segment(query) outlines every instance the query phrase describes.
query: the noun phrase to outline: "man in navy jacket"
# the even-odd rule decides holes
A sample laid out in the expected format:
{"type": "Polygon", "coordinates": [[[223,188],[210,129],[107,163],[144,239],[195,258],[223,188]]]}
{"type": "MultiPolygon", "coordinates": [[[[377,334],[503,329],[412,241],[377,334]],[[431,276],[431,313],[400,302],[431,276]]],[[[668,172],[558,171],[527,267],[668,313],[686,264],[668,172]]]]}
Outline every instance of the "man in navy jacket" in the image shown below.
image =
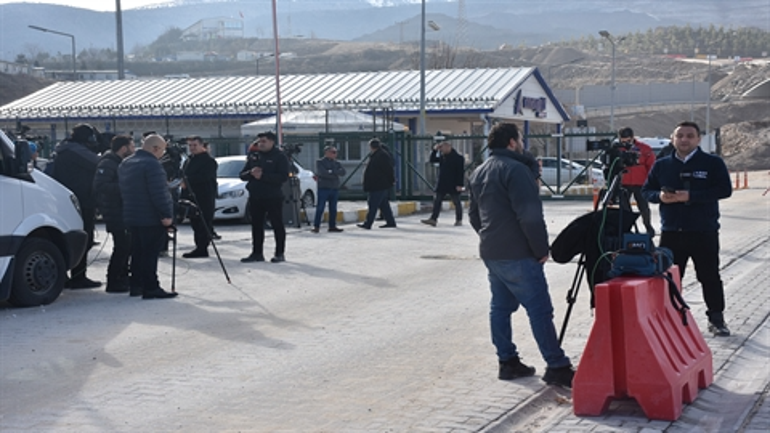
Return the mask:
{"type": "Polygon", "coordinates": [[[163,156],[166,146],[165,140],[157,135],[149,135],[145,139],[141,148],[133,155],[123,160],[119,167],[118,174],[123,202],[123,216],[124,224],[129,227],[131,234],[131,275],[130,280],[131,296],[142,295],[143,299],[161,299],[175,297],[177,293],[164,291],[160,286],[157,276],[157,265],[158,255],[167,231],[172,225],[173,205],[166,181],[166,174],[159,160],[163,156]],[[136,290],[141,287],[141,294],[136,290]]]}
{"type": "Polygon", "coordinates": [[[719,271],[719,209],[718,200],[730,197],[732,189],[728,170],[720,157],[703,152],[699,147],[701,137],[698,125],[693,122],[681,122],[676,126],[672,139],[676,151],[656,161],[642,189],[644,195],[650,203],[658,203],[662,229],[660,246],[668,248],[674,253],[674,261],[683,277],[688,259],[692,258],[698,280],[701,284],[709,322],[709,331],[718,336],[729,336],[730,332],[725,323],[723,313],[725,306],[723,285],[719,271]]]}

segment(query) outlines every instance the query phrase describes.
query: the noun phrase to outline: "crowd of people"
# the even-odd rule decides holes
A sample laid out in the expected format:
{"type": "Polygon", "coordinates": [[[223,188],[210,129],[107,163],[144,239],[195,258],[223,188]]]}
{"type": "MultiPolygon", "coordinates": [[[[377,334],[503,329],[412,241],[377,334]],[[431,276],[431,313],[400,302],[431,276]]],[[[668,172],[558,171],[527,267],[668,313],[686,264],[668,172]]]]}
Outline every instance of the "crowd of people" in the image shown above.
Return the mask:
{"type": "MultiPolygon", "coordinates": [[[[528,313],[530,328],[547,367],[542,379],[547,383],[570,387],[576,370],[558,342],[553,321],[553,308],[543,267],[551,254],[538,181],[539,173],[537,161],[524,147],[523,137],[515,123],[496,123],[486,139],[490,156],[472,172],[466,186],[464,160],[447,141],[440,141],[431,150],[430,161],[438,164],[439,170],[431,217],[420,222],[436,227],[443,199],[449,195],[455,208],[455,225],[462,225],[463,213],[460,195],[468,186],[470,223],[479,237],[479,254],[486,268],[491,295],[489,318],[491,337],[499,362],[498,379],[507,380],[535,375],[535,368],[523,363],[512,337],[511,315],[522,306],[528,313]]],[[[177,295],[160,287],[157,276],[158,255],[173,226],[176,201],[189,208],[196,248],[182,256],[191,259],[207,257],[212,236],[217,163],[209,154],[207,143],[197,135],[186,138],[190,155],[181,170],[181,200],[172,197],[171,179],[161,160],[167,153],[167,140],[152,132],[145,134],[138,149],[130,136],[118,135],[111,140],[110,149],[99,157],[92,151],[97,132],[87,124],[76,125],[70,137],[57,145],[53,176],[76,194],[83,212],[84,227],[93,240],[94,215],[98,209],[114,242],[107,273],[107,293],[126,293],[146,299],[166,299],[177,295]]],[[[719,201],[732,195],[729,173],[722,159],[699,149],[701,130],[694,122],[680,122],[672,133],[672,151],[656,159],[650,148],[636,139],[630,127],[618,130],[618,141],[623,151],[637,153],[636,163],[622,170],[622,187],[635,198],[648,236],[655,237],[648,202],[660,205],[660,246],[671,249],[674,261],[683,276],[688,260],[692,259],[707,307],[709,330],[716,336],[730,336],[724,317],[724,290],[719,271],[719,201]]],[[[290,161],[278,147],[275,133],[264,132],[251,144],[240,178],[247,182],[252,223],[252,251],[241,262],[264,262],[265,221],[274,233],[275,249],[271,263],[285,262],[286,238],[283,216],[283,184],[288,180],[290,161]]],[[[398,227],[388,201],[395,182],[394,159],[380,140],[372,139],[363,179],[368,208],[365,220],[357,226],[370,231],[379,211],[386,223],[380,228],[398,227]]],[[[341,177],[346,174],[334,146],[326,146],[316,164],[319,192],[312,233],[319,233],[326,204],[329,208],[328,232],[343,232],[337,225],[337,207],[341,177]]],[[[83,259],[73,270],[66,286],[73,289],[98,287],[102,284],[86,277],[87,259],[83,259]]]]}

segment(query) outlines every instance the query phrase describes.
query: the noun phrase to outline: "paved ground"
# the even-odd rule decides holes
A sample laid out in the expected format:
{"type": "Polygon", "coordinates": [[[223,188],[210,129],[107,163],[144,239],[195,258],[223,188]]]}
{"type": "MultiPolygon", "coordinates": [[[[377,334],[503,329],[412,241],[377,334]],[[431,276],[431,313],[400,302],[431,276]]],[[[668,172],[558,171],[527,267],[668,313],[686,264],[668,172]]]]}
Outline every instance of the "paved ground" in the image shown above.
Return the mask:
{"type": "MultiPolygon", "coordinates": [[[[477,258],[477,239],[470,227],[451,227],[452,214],[445,211],[436,229],[418,223],[425,214],[398,217],[399,228],[365,231],[347,223],[342,234],[312,234],[307,227],[290,230],[286,264],[239,264],[250,248],[248,227],[232,224],[217,225],[222,238],[217,244],[233,283],[228,285],[215,258],[177,261],[176,286],[181,295],[175,300],[145,301],[95,290],[67,291],[54,304],[36,309],[0,309],[0,431],[406,431],[654,431],[757,432],[770,430],[770,406],[767,402],[770,351],[768,281],[769,196],[761,196],[767,185],[756,184],[723,203],[722,265],[727,295],[727,319],[734,335],[728,338],[705,337],[714,357],[715,382],[674,422],[649,421],[634,401],[616,401],[602,417],[572,416],[571,392],[544,385],[539,377],[544,367],[528,329],[524,312],[514,315],[515,336],[526,362],[537,366],[538,376],[511,382],[497,381],[493,348],[489,342],[487,319],[488,290],[483,265],[477,258]]],[[[564,348],[578,365],[593,320],[584,286],[568,327],[564,348]]],[[[575,265],[548,264],[546,268],[556,309],[556,327],[561,326],[575,265]]],[[[587,202],[547,201],[546,215],[552,237],[591,206],[587,202]]],[[[684,292],[700,330],[705,328],[704,307],[693,270],[688,268],[684,292]]],[[[108,254],[93,249],[90,276],[103,276],[108,254]]],[[[193,238],[187,226],[180,233],[180,253],[191,248],[193,238]]],[[[161,279],[169,288],[171,259],[161,259],[161,279]]]]}

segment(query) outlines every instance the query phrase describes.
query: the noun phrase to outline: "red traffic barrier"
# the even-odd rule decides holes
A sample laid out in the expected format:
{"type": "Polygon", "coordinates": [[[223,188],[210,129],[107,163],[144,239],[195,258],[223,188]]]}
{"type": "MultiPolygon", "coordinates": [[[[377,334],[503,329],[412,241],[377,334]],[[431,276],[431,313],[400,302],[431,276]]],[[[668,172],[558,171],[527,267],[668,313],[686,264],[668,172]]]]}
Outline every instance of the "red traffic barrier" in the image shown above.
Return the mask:
{"type": "MultiPolygon", "coordinates": [[[[634,398],[649,419],[673,421],[681,415],[684,403],[693,403],[699,388],[707,388],[713,381],[712,355],[690,312],[686,311],[688,326],[683,325],[682,317],[670,303],[668,281],[659,277],[620,277],[595,286],[595,320],[573,381],[573,405],[575,415],[597,416],[606,411],[612,399],[634,398]]],[[[679,289],[681,285],[677,266],[672,266],[671,271],[679,289]]]]}

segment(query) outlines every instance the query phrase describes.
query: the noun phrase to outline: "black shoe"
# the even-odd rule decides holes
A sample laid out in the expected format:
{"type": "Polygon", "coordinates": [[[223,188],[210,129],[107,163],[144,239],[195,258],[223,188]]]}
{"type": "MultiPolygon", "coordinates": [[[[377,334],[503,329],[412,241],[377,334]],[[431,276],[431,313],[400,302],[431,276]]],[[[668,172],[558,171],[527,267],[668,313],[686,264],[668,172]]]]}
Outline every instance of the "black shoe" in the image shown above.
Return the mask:
{"type": "Polygon", "coordinates": [[[265,260],[264,256],[263,255],[259,255],[251,254],[250,256],[243,258],[240,260],[242,263],[257,262],[264,262],[265,260]]]}
{"type": "Polygon", "coordinates": [[[328,232],[343,232],[344,230],[340,228],[336,227],[329,227],[328,230],[328,232]]]}
{"type": "Polygon", "coordinates": [[[285,260],[285,256],[283,255],[277,255],[270,259],[271,263],[277,263],[284,262],[285,260]]]}
{"type": "Polygon", "coordinates": [[[572,383],[575,372],[571,364],[567,366],[555,368],[546,368],[546,372],[541,379],[550,385],[558,385],[567,388],[572,388],[572,383]]]}
{"type": "Polygon", "coordinates": [[[184,258],[200,258],[209,257],[208,251],[206,250],[199,250],[197,249],[187,253],[185,253],[181,256],[184,258]]]}
{"type": "Polygon", "coordinates": [[[357,224],[357,227],[362,228],[368,230],[372,229],[371,228],[371,227],[364,224],[357,224]]]}
{"type": "Polygon", "coordinates": [[[124,284],[119,280],[115,281],[107,281],[106,292],[109,293],[126,293],[130,290],[128,286],[124,284]]]}
{"type": "Polygon", "coordinates": [[[715,322],[709,321],[708,330],[715,336],[725,337],[732,335],[729,329],[723,321],[719,322],[715,322]]]}
{"type": "Polygon", "coordinates": [[[65,283],[65,287],[72,289],[85,289],[98,288],[103,284],[101,282],[92,280],[86,277],[80,277],[82,278],[70,279],[65,283]]]}
{"type": "Polygon", "coordinates": [[[501,380],[512,380],[517,378],[534,376],[536,368],[522,364],[518,357],[510,360],[499,362],[499,371],[498,378],[501,380]]]}
{"type": "Polygon", "coordinates": [[[212,232],[211,238],[215,240],[220,240],[223,238],[218,233],[214,232],[213,234],[212,232]]]}
{"type": "Polygon", "coordinates": [[[319,233],[319,227],[315,227],[311,229],[311,232],[314,233],[319,233]]]}
{"type": "Polygon", "coordinates": [[[384,224],[386,225],[381,225],[378,227],[383,228],[395,228],[398,226],[395,224],[384,224]]]}
{"type": "Polygon", "coordinates": [[[179,294],[175,292],[167,292],[160,288],[153,291],[145,292],[142,295],[142,299],[167,299],[175,297],[179,294]]]}

